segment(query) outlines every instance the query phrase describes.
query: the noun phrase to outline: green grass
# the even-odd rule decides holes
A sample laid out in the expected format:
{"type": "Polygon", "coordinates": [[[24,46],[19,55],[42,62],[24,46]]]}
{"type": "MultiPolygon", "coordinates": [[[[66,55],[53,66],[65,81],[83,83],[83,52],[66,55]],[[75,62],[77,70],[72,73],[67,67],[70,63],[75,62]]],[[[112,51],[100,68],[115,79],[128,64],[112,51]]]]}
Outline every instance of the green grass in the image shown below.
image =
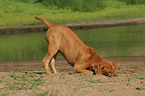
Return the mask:
{"type": "Polygon", "coordinates": [[[132,74],[131,77],[135,78],[139,80],[144,80],[145,78],[144,79],[141,75],[140,77],[132,74]]]}
{"type": "MultiPolygon", "coordinates": [[[[141,56],[145,56],[145,48],[144,43],[145,41],[144,36],[145,38],[145,33],[144,29],[145,25],[134,25],[132,26],[113,27],[105,28],[99,28],[86,30],[74,30],[78,35],[84,43],[88,44],[93,47],[98,54],[102,57],[128,57],[141,56]]],[[[1,43],[0,52],[0,61],[25,61],[42,60],[46,54],[48,45],[45,39],[45,32],[42,32],[38,33],[32,33],[18,34],[0,35],[0,45],[1,43]]],[[[63,59],[63,57],[59,55],[57,58],[58,59],[63,59]]]]}
{"type": "Polygon", "coordinates": [[[109,91],[107,92],[111,93],[115,91],[114,89],[108,90],[110,89],[105,89],[105,91],[109,91]]]}
{"type": "Polygon", "coordinates": [[[18,26],[23,25],[41,23],[33,18],[35,17],[33,16],[39,16],[44,18],[45,19],[49,20],[49,22],[54,23],[66,23],[75,22],[94,21],[99,20],[118,19],[137,18],[141,17],[145,17],[145,9],[144,2],[132,4],[133,3],[129,4],[128,3],[124,1],[112,0],[88,0],[50,0],[49,1],[43,0],[0,0],[1,4],[0,2],[1,9],[0,7],[0,26],[18,26]],[[70,7],[67,6],[70,5],[70,7]],[[50,1],[52,2],[51,4],[50,1]]]}
{"type": "Polygon", "coordinates": [[[30,93],[34,95],[35,93],[35,96],[48,96],[49,93],[49,96],[55,96],[57,95],[57,91],[51,90],[44,91],[38,86],[41,86],[45,81],[45,76],[43,76],[39,74],[26,72],[25,73],[20,71],[21,72],[10,72],[10,75],[5,78],[7,79],[3,78],[4,79],[0,80],[0,84],[4,86],[5,87],[1,87],[0,90],[0,96],[8,96],[12,94],[14,94],[12,95],[16,94],[15,91],[22,91],[22,92],[25,91],[30,91],[30,90],[34,92],[30,93]],[[8,93],[6,92],[11,90],[12,92],[10,93],[9,91],[8,93]],[[14,91],[12,90],[16,90],[14,91]]]}
{"type": "Polygon", "coordinates": [[[20,72],[13,72],[10,76],[13,80],[14,82],[13,83],[9,83],[7,84],[10,91],[11,90],[30,90],[34,88],[36,89],[40,89],[35,86],[37,86],[42,84],[43,83],[42,78],[43,80],[43,76],[38,77],[40,78],[36,77],[36,75],[32,73],[28,74],[30,73],[27,73],[22,75],[22,73],[20,72]]]}

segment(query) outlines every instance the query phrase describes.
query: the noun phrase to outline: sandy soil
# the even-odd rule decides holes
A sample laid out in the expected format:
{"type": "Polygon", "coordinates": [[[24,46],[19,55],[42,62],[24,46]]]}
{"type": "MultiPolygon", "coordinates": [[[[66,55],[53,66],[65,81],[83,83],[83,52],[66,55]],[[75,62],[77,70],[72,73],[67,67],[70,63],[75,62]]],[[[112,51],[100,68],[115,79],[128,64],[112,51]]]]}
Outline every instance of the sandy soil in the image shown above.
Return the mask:
{"type": "Polygon", "coordinates": [[[39,71],[43,69],[41,63],[42,62],[10,62],[0,63],[0,71],[4,71],[0,73],[0,96],[145,96],[145,57],[133,57],[131,58],[105,58],[108,60],[113,60],[117,62],[121,65],[121,70],[116,70],[119,76],[117,77],[108,77],[101,75],[94,75],[76,74],[72,73],[72,67],[65,61],[57,61],[56,63],[56,67],[57,71],[61,74],[53,75],[46,75],[44,71],[39,71]],[[3,72],[8,70],[11,71],[15,70],[19,70],[16,72],[3,72]]]}

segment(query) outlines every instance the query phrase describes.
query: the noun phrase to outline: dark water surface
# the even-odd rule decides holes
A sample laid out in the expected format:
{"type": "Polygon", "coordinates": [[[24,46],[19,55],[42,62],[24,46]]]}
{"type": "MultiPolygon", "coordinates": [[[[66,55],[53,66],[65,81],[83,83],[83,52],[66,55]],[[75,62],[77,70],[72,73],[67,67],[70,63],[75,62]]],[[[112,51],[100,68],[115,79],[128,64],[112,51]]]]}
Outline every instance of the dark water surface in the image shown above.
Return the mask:
{"type": "MultiPolygon", "coordinates": [[[[78,34],[82,41],[89,45],[93,47],[98,54],[103,57],[133,57],[137,56],[138,57],[145,56],[145,25],[135,25],[131,26],[113,27],[102,28],[98,28],[85,30],[76,30],[74,31],[78,34]]],[[[46,54],[48,45],[45,39],[45,32],[41,32],[37,33],[30,33],[18,34],[0,35],[0,62],[5,61],[26,61],[41,60],[46,54]]],[[[61,54],[60,56],[59,54],[58,59],[62,59],[61,54]]]]}

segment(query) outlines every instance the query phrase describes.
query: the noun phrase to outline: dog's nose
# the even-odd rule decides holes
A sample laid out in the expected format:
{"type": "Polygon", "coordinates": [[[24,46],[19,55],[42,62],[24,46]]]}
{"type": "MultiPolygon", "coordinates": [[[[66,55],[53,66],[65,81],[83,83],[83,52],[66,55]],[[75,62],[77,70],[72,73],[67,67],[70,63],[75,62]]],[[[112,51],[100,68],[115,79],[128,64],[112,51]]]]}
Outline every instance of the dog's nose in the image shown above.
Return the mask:
{"type": "Polygon", "coordinates": [[[117,73],[113,73],[112,76],[118,76],[117,73]]]}

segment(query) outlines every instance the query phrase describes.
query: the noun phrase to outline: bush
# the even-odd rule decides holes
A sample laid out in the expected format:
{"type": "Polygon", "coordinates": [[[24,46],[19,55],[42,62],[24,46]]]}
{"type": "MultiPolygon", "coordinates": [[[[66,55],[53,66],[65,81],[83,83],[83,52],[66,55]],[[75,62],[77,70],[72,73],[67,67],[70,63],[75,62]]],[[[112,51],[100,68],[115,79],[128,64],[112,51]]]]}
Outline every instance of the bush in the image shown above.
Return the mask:
{"type": "Polygon", "coordinates": [[[118,6],[118,3],[121,3],[117,0],[118,1],[112,0],[22,0],[24,1],[20,0],[16,0],[19,1],[27,3],[40,3],[44,6],[48,7],[52,7],[54,6],[58,8],[59,9],[71,9],[72,11],[87,12],[92,12],[101,10],[106,8],[107,7],[112,7],[112,4],[114,8],[114,6],[118,6]]]}
{"type": "Polygon", "coordinates": [[[124,2],[128,5],[131,4],[131,5],[136,4],[145,4],[145,0],[118,0],[124,2]]]}
{"type": "Polygon", "coordinates": [[[121,5],[127,5],[125,4],[129,5],[132,4],[130,5],[137,4],[145,4],[145,0],[17,0],[15,1],[19,1],[27,3],[40,3],[44,6],[49,7],[57,7],[59,9],[71,9],[72,11],[87,12],[92,12],[101,10],[109,7],[110,8],[114,8],[112,7],[119,8],[123,6],[121,5]]]}
{"type": "Polygon", "coordinates": [[[40,2],[45,6],[55,6],[59,8],[60,9],[68,8],[72,10],[73,11],[88,12],[90,12],[95,11],[99,9],[103,9],[105,7],[103,1],[106,1],[104,0],[41,0],[40,2]]]}

